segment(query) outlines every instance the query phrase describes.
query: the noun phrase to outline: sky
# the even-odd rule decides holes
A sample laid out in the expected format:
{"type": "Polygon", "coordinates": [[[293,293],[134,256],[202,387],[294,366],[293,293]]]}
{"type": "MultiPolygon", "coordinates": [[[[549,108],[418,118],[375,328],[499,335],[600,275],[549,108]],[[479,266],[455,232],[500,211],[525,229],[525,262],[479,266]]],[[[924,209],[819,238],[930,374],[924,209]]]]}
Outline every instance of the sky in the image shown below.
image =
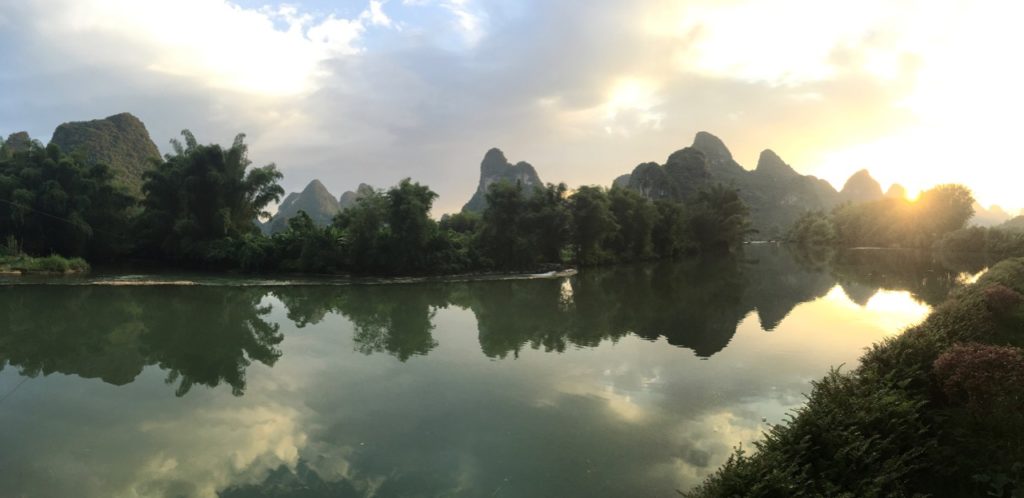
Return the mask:
{"type": "Polygon", "coordinates": [[[246,132],[254,164],[275,163],[284,173],[283,187],[295,192],[317,177],[337,196],[363,182],[385,188],[406,177],[427,184],[440,195],[433,214],[457,211],[477,187],[480,160],[490,147],[500,147],[511,161],[530,161],[544,181],[604,185],[643,162],[665,160],[670,153],[691,144],[695,133],[704,129],[723,139],[739,163],[752,170],[760,151],[770,147],[799,172],[823,177],[839,188],[852,173],[866,167],[884,186],[900,182],[912,193],[940,183],[967,183],[983,205],[999,204],[1014,212],[1024,207],[1018,116],[1024,115],[1024,72],[1016,62],[1024,42],[1024,4],[1009,1],[867,0],[856,2],[717,0],[358,0],[289,2],[206,0],[0,0],[0,135],[23,130],[46,143],[57,124],[130,112],[141,118],[163,153],[182,129],[191,129],[202,143],[229,143],[238,132],[246,132]]]}

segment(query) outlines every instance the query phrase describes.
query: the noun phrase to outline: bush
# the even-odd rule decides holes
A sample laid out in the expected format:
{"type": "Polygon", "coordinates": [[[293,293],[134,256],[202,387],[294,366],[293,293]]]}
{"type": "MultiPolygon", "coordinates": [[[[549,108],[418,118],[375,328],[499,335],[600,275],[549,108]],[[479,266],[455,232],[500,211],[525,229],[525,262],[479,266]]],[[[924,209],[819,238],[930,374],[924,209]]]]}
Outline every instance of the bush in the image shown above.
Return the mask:
{"type": "Polygon", "coordinates": [[[756,446],[758,451],[749,456],[739,451],[701,486],[684,496],[699,497],[769,496],[959,496],[1024,496],[1024,349],[1014,346],[1024,346],[1024,313],[1020,312],[1020,295],[1024,287],[1024,258],[1000,262],[973,285],[954,294],[921,324],[868,350],[857,370],[846,375],[833,372],[815,385],[806,405],[793,414],[787,423],[774,426],[756,446]]]}
{"type": "Polygon", "coordinates": [[[970,343],[955,345],[945,352],[934,363],[934,373],[937,381],[948,401],[966,406],[977,413],[993,410],[1024,410],[1024,352],[1021,348],[970,343]]]}
{"type": "Polygon", "coordinates": [[[36,258],[23,255],[13,258],[7,258],[0,262],[11,269],[25,273],[56,273],[83,272],[87,271],[91,268],[86,261],[80,258],[76,258],[68,259],[57,255],[53,255],[41,258],[36,258]]]}
{"type": "Polygon", "coordinates": [[[1001,284],[996,284],[985,289],[984,293],[988,309],[994,313],[1001,315],[1007,314],[1017,309],[1024,300],[1020,293],[1001,284]]]}

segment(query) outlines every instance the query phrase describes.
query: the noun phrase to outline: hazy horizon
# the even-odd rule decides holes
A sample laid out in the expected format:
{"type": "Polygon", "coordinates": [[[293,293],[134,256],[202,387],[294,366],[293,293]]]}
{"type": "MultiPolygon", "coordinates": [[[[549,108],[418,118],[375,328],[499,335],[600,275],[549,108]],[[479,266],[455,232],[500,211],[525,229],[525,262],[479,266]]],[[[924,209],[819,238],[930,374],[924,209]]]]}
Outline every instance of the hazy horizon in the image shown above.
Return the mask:
{"type": "Polygon", "coordinates": [[[641,162],[662,161],[703,129],[721,138],[741,165],[752,170],[762,149],[772,149],[799,172],[823,177],[837,188],[855,171],[867,168],[884,188],[899,182],[913,192],[950,181],[970,186],[983,206],[998,204],[1014,215],[1024,206],[1005,172],[1018,167],[1011,118],[1024,110],[1024,76],[995,61],[1007,58],[1023,36],[1012,24],[1019,7],[949,2],[870,2],[840,7],[815,3],[615,1],[410,0],[279,3],[207,1],[58,0],[22,3],[0,0],[0,52],[8,63],[0,79],[0,133],[23,131],[46,143],[57,124],[130,112],[142,119],[163,153],[182,128],[190,128],[201,142],[229,143],[237,132],[247,133],[254,164],[276,163],[285,174],[284,189],[297,192],[316,177],[336,196],[364,182],[384,188],[407,176],[429,185],[440,195],[434,214],[457,211],[477,187],[480,160],[490,147],[502,148],[511,162],[530,161],[545,182],[606,185],[641,162]]]}

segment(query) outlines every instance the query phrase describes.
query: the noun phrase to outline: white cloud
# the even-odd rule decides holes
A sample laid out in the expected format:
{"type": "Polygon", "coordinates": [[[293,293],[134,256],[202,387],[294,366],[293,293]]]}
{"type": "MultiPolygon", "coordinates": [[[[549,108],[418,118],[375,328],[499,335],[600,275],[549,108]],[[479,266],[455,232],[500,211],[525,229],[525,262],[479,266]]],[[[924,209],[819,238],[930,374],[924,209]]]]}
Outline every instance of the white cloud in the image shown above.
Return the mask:
{"type": "Polygon", "coordinates": [[[367,9],[361,16],[361,18],[365,18],[369,20],[371,24],[375,26],[390,27],[393,25],[392,20],[383,12],[383,0],[371,0],[367,9]]]}
{"type": "Polygon", "coordinates": [[[442,5],[454,15],[456,20],[456,24],[461,31],[465,39],[470,45],[476,45],[484,35],[484,24],[486,17],[482,12],[473,10],[470,4],[469,0],[447,0],[442,5]]]}
{"type": "Polygon", "coordinates": [[[472,0],[402,0],[403,5],[412,6],[421,6],[436,5],[448,12],[452,17],[452,25],[457,31],[465,44],[471,47],[477,45],[486,34],[487,15],[483,8],[475,5],[472,0]]]}
{"type": "Polygon", "coordinates": [[[368,26],[391,27],[391,20],[383,13],[381,1],[372,0],[356,19],[346,19],[331,15],[317,17],[288,4],[274,8],[246,9],[224,0],[107,0],[65,1],[57,8],[49,7],[35,18],[39,28],[57,48],[72,55],[75,60],[104,65],[142,64],[150,70],[195,79],[211,87],[269,95],[289,95],[307,92],[315,88],[321,62],[334,57],[358,54],[362,51],[361,39],[368,26]]]}

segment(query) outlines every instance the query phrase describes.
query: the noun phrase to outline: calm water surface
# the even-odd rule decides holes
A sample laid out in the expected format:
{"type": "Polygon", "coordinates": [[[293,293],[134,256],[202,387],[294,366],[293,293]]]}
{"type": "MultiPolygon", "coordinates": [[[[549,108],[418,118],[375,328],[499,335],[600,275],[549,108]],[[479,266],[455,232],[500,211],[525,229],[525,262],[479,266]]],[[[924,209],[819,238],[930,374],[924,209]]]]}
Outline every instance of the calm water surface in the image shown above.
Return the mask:
{"type": "Polygon", "coordinates": [[[747,445],[803,401],[802,394],[833,365],[854,366],[863,348],[919,320],[952,289],[982,268],[934,261],[931,257],[909,253],[860,252],[825,262],[768,246],[750,247],[742,261],[664,263],[585,271],[573,277],[555,279],[367,285],[309,282],[305,285],[272,285],[265,281],[199,280],[200,286],[135,287],[95,285],[95,280],[6,280],[0,289],[0,496],[59,497],[180,496],[485,497],[669,497],[698,483],[726,459],[735,444],[747,445]]]}

